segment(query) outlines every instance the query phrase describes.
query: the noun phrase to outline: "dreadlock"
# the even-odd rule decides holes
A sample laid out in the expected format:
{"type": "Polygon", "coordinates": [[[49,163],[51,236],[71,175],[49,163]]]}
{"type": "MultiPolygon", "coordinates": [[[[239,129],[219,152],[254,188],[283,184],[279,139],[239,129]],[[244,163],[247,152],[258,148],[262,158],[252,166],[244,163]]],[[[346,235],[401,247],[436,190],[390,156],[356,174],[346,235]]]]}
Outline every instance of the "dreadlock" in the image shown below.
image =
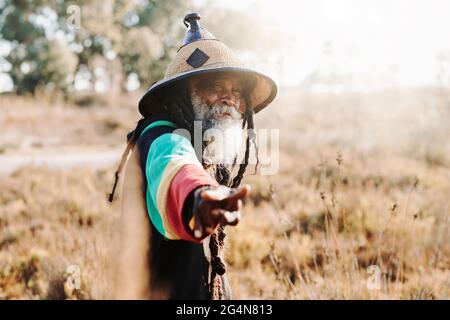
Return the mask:
{"type": "MultiPolygon", "coordinates": [[[[243,161],[240,163],[238,172],[231,182],[229,182],[230,173],[227,168],[219,165],[216,171],[216,179],[220,184],[224,184],[232,188],[235,188],[239,186],[242,180],[248,164],[250,149],[250,142],[254,145],[256,151],[257,165],[259,161],[258,156],[255,131],[254,130],[253,109],[251,106],[251,100],[247,89],[244,92],[245,107],[246,105],[242,126],[243,130],[247,126],[246,146],[243,161]],[[226,181],[228,183],[220,183],[226,181]]],[[[211,298],[217,300],[223,299],[223,285],[221,276],[226,272],[226,266],[220,254],[224,246],[224,240],[226,236],[225,225],[220,224],[216,230],[211,236],[209,244],[211,255],[211,265],[212,269],[210,281],[210,290],[211,298]]],[[[236,163],[236,158],[232,166],[236,163]]],[[[255,170],[256,173],[257,166],[255,170]]]]}
{"type": "MultiPolygon", "coordinates": [[[[192,144],[194,137],[194,123],[195,117],[193,109],[189,87],[186,81],[183,81],[170,87],[170,94],[167,94],[167,89],[159,94],[159,100],[166,116],[180,128],[187,129],[190,134],[192,144]]],[[[255,171],[256,172],[259,161],[258,156],[258,151],[254,127],[253,110],[249,93],[251,90],[244,90],[245,111],[243,118],[242,129],[247,128],[246,146],[243,161],[239,164],[239,168],[235,177],[231,180],[231,171],[223,165],[217,164],[215,172],[215,179],[219,184],[234,188],[238,187],[242,180],[248,164],[250,149],[250,142],[255,147],[256,157],[257,161],[255,171]]],[[[211,299],[224,299],[222,276],[226,273],[226,266],[222,256],[226,236],[225,225],[220,224],[210,238],[209,247],[211,254],[211,275],[209,281],[209,289],[211,299]]],[[[108,201],[113,202],[114,194],[119,178],[121,172],[130,152],[133,148],[142,132],[147,125],[147,118],[143,117],[137,123],[136,128],[127,134],[127,145],[115,174],[114,185],[108,201]]],[[[233,162],[232,171],[236,163],[237,156],[233,162]]]]}
{"type": "MultiPolygon", "coordinates": [[[[181,83],[171,88],[171,93],[170,95],[162,93],[159,96],[163,109],[170,119],[179,127],[187,129],[193,138],[193,129],[194,115],[192,110],[192,106],[186,82],[181,82],[181,83]]],[[[148,124],[148,118],[144,117],[136,123],[136,128],[127,134],[127,145],[121,157],[121,160],[115,174],[114,182],[112,190],[109,196],[109,202],[112,202],[121,172],[125,164],[129,154],[135,145],[142,132],[148,124]]]]}
{"type": "Polygon", "coordinates": [[[137,123],[136,128],[132,131],[127,134],[127,144],[125,149],[123,153],[118,167],[115,172],[114,184],[111,192],[109,195],[109,202],[113,202],[115,192],[118,182],[121,173],[130,152],[133,148],[137,141],[140,135],[145,127],[146,118],[141,118],[137,123]]]}

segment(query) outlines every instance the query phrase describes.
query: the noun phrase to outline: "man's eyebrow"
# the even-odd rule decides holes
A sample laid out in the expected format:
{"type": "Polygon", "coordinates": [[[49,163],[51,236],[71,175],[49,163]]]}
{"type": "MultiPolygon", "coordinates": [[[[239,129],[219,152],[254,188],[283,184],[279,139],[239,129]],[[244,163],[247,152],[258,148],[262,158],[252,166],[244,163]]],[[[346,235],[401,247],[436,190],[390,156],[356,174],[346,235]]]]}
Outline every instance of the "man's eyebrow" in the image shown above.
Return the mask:
{"type": "MultiPolygon", "coordinates": [[[[213,83],[216,82],[222,82],[227,80],[229,79],[224,77],[222,78],[216,78],[212,81],[213,83]]],[[[242,81],[236,81],[235,83],[237,84],[235,85],[241,89],[243,88],[243,84],[242,81]]]]}

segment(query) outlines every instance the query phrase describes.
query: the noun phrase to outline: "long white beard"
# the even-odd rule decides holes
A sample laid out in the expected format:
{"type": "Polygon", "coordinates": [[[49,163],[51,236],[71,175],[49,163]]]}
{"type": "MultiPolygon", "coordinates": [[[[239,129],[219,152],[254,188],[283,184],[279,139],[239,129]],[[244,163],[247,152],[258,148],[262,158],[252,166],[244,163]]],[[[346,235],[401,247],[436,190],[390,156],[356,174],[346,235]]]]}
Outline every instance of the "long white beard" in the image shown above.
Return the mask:
{"type": "Polygon", "coordinates": [[[193,93],[192,98],[195,120],[202,121],[203,141],[205,146],[203,152],[203,163],[207,165],[220,165],[224,166],[231,171],[236,158],[238,156],[241,146],[243,137],[242,122],[242,118],[240,113],[235,108],[220,104],[215,104],[211,106],[207,105],[199,96],[193,93]],[[230,117],[220,118],[224,113],[228,113],[230,117]]]}

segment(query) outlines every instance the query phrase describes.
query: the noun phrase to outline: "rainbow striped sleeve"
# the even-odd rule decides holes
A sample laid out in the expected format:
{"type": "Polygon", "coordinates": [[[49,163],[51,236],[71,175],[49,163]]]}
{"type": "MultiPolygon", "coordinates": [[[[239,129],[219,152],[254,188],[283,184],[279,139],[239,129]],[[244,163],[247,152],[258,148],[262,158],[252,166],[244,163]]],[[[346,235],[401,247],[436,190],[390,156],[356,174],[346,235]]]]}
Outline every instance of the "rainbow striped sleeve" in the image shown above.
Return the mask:
{"type": "Polygon", "coordinates": [[[197,158],[191,143],[186,137],[172,132],[177,127],[171,121],[159,120],[148,125],[142,133],[138,141],[138,145],[141,153],[142,166],[145,170],[147,184],[146,197],[147,210],[154,226],[165,238],[172,240],[186,240],[200,243],[200,240],[194,238],[192,233],[183,216],[183,206],[189,194],[198,187],[205,185],[217,185],[217,182],[208,175],[197,158]]]}

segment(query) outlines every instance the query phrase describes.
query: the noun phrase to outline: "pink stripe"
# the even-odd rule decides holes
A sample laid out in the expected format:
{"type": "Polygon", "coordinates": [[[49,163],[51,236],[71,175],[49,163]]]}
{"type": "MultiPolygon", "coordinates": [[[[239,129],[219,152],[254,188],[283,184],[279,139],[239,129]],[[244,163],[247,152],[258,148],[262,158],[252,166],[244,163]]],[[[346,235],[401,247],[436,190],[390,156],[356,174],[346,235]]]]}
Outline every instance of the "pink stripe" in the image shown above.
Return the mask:
{"type": "Polygon", "coordinates": [[[168,220],[174,232],[178,234],[181,239],[199,243],[204,239],[196,239],[192,234],[188,226],[183,225],[182,215],[184,202],[189,194],[198,187],[206,185],[212,185],[217,186],[218,184],[208,173],[197,165],[187,164],[181,168],[172,180],[169,191],[166,210],[168,220]]]}

